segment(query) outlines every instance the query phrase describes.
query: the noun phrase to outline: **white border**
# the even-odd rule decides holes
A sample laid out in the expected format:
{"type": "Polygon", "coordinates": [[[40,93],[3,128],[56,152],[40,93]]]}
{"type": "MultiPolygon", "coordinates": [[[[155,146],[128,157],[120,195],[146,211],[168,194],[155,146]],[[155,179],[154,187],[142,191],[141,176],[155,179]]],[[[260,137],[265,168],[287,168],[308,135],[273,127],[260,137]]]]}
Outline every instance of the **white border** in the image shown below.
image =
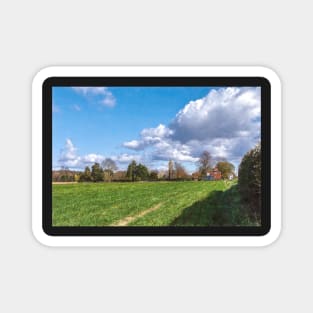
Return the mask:
{"type": "Polygon", "coordinates": [[[281,144],[281,87],[280,80],[275,72],[265,67],[237,67],[179,66],[175,67],[163,66],[113,66],[80,67],[50,67],[42,69],[33,79],[32,90],[32,226],[33,234],[40,243],[50,246],[263,246],[268,245],[275,241],[279,236],[281,228],[281,144]],[[55,76],[122,76],[126,77],[139,76],[235,76],[255,76],[267,78],[271,84],[271,116],[272,120],[271,127],[271,199],[271,231],[264,236],[199,236],[189,236],[185,237],[173,236],[161,236],[157,237],[151,236],[125,236],[121,237],[103,236],[49,236],[42,230],[42,84],[48,78],[55,76]]]}

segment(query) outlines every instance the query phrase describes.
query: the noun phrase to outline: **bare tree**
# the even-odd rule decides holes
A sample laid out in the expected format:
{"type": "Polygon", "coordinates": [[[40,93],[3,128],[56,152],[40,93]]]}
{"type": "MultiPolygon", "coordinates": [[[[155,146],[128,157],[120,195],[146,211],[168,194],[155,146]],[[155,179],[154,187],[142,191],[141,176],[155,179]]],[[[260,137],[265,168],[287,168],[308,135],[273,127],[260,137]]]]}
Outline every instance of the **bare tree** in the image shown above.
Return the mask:
{"type": "Polygon", "coordinates": [[[212,158],[211,154],[207,151],[206,150],[201,153],[203,154],[201,154],[198,162],[199,166],[199,171],[201,174],[202,175],[206,175],[208,171],[210,171],[212,167],[212,158]]]}
{"type": "Polygon", "coordinates": [[[174,167],[173,161],[171,159],[168,164],[168,178],[170,181],[173,177],[174,167]]]}
{"type": "Polygon", "coordinates": [[[185,178],[189,176],[188,175],[185,169],[180,163],[176,162],[175,161],[175,166],[176,178],[179,179],[185,178]]]}
{"type": "Polygon", "coordinates": [[[101,164],[104,172],[104,179],[107,180],[111,181],[111,180],[113,176],[114,171],[118,170],[117,169],[116,163],[110,158],[106,158],[101,164]]]}

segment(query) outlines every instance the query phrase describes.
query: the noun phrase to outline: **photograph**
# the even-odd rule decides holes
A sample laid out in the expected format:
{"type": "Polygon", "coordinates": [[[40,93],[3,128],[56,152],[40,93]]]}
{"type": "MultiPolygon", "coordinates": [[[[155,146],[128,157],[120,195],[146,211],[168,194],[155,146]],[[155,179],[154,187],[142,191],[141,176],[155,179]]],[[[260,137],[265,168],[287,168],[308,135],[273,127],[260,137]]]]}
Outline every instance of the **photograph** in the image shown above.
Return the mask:
{"type": "Polygon", "coordinates": [[[179,226],[206,227],[261,227],[262,202],[261,197],[262,178],[261,171],[261,86],[73,86],[52,86],[52,227],[175,227],[179,226]]]}

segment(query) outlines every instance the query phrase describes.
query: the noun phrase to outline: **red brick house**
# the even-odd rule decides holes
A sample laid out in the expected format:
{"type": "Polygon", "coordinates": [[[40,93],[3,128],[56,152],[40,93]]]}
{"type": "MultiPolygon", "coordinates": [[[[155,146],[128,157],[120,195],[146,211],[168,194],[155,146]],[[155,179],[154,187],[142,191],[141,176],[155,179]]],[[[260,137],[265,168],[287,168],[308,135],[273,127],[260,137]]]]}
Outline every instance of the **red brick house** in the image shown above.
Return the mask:
{"type": "Polygon", "coordinates": [[[222,179],[222,175],[220,171],[215,167],[216,168],[214,168],[210,171],[208,172],[206,177],[203,179],[208,180],[220,180],[222,179]]]}

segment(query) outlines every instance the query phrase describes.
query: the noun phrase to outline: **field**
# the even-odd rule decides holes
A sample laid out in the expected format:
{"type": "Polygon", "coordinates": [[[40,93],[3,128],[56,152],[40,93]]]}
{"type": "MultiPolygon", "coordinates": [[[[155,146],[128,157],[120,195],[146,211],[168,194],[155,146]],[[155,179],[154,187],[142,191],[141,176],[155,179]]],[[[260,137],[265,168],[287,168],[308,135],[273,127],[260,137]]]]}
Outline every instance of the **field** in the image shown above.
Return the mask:
{"type": "Polygon", "coordinates": [[[226,226],[253,225],[241,205],[236,181],[190,181],[186,182],[146,182],[124,183],[85,183],[53,185],[53,197],[52,201],[53,211],[53,226],[176,226],[226,226]]]}

